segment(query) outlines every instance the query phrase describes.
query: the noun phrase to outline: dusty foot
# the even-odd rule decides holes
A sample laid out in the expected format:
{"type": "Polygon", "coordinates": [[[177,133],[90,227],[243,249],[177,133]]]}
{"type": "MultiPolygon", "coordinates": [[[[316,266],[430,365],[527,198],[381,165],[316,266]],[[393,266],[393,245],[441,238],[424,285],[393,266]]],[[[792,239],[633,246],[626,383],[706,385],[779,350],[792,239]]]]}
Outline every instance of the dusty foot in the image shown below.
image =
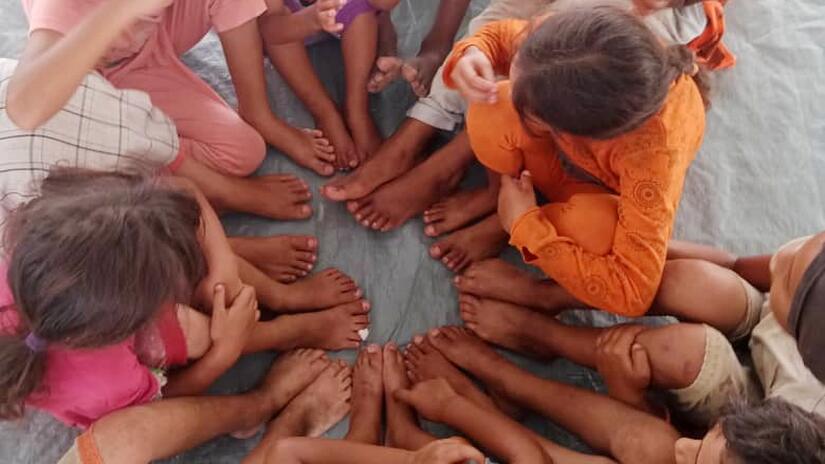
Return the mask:
{"type": "Polygon", "coordinates": [[[547,330],[548,325],[558,324],[554,318],[520,306],[495,300],[478,298],[468,294],[461,294],[459,298],[459,308],[462,319],[470,330],[486,341],[514,351],[542,359],[550,359],[556,356],[545,341],[546,337],[550,336],[547,330]]]}
{"type": "Polygon", "coordinates": [[[292,430],[294,436],[319,437],[346,416],[350,409],[350,402],[352,390],[352,374],[351,369],[344,361],[335,361],[330,364],[308,387],[295,398],[275,420],[270,427],[277,427],[279,421],[291,423],[297,425],[297,430],[292,430]]]}
{"type": "Polygon", "coordinates": [[[334,150],[335,158],[334,166],[339,170],[348,170],[357,166],[358,160],[358,155],[355,143],[346,126],[342,117],[337,110],[318,117],[317,124],[327,136],[334,150]]]}
{"type": "Polygon", "coordinates": [[[432,330],[428,333],[427,337],[430,342],[436,348],[451,362],[461,368],[475,374],[479,367],[486,367],[486,364],[494,365],[502,360],[501,356],[493,350],[491,346],[487,344],[469,330],[462,327],[448,326],[432,330]]]}
{"type": "Polygon", "coordinates": [[[381,428],[383,397],[383,356],[381,346],[371,344],[359,352],[358,357],[353,368],[353,379],[352,412],[350,422],[350,429],[346,439],[352,441],[370,444],[379,444],[381,437],[381,428]]]}
{"type": "Polygon", "coordinates": [[[453,272],[460,273],[473,263],[497,256],[507,243],[507,234],[502,230],[496,215],[492,215],[476,224],[455,232],[438,241],[430,247],[430,254],[434,259],[438,259],[453,272]]]}
{"type": "Polygon", "coordinates": [[[430,51],[421,53],[419,55],[404,62],[401,69],[401,73],[405,79],[409,82],[413,91],[418,97],[423,98],[429,94],[431,85],[434,77],[439,67],[443,62],[446,57],[449,50],[446,52],[430,51]]]}
{"type": "Polygon", "coordinates": [[[378,152],[383,142],[383,139],[369,111],[368,103],[362,108],[357,108],[347,111],[347,124],[351,131],[358,158],[350,161],[349,168],[355,168],[378,152]]]}
{"type": "Polygon", "coordinates": [[[296,282],[283,287],[280,297],[284,302],[278,307],[270,309],[280,312],[294,312],[327,308],[358,300],[363,294],[360,288],[349,276],[334,268],[330,268],[296,282]]]}
{"type": "Polygon", "coordinates": [[[330,361],[322,350],[314,349],[298,349],[279,355],[273,364],[259,389],[272,399],[276,406],[275,411],[279,410],[285,406],[311,383],[330,365],[330,361]]]}
{"type": "Polygon", "coordinates": [[[400,76],[403,62],[398,56],[379,56],[376,61],[374,70],[368,82],[367,88],[370,93],[381,93],[386,87],[400,76]]]}
{"type": "Polygon", "coordinates": [[[277,147],[296,163],[323,176],[329,176],[335,173],[334,163],[336,158],[334,148],[321,130],[311,129],[298,129],[283,123],[277,147]]]}
{"type": "Polygon", "coordinates": [[[281,349],[288,349],[300,347],[315,348],[330,350],[338,350],[358,348],[363,340],[362,336],[368,335],[370,305],[367,301],[360,300],[321,311],[292,315],[282,316],[286,334],[279,334],[285,342],[281,349]]]}
{"type": "Polygon", "coordinates": [[[237,186],[233,196],[216,206],[217,208],[250,213],[273,219],[286,220],[306,219],[312,215],[312,209],[308,202],[312,196],[308,186],[304,181],[293,175],[275,174],[237,179],[237,186]]]}
{"type": "Polygon", "coordinates": [[[410,388],[410,382],[406,373],[403,356],[394,343],[388,343],[383,349],[383,372],[384,396],[386,407],[386,430],[385,445],[388,446],[409,449],[417,449],[418,441],[416,437],[421,438],[425,433],[421,430],[415,413],[411,407],[395,399],[395,391],[410,388]]]}
{"type": "Polygon", "coordinates": [[[464,226],[477,219],[494,212],[496,208],[496,197],[486,188],[460,191],[433,205],[424,212],[425,234],[431,237],[436,237],[446,233],[452,232],[464,226]]]}
{"type": "Polygon", "coordinates": [[[307,275],[313,268],[317,259],[317,239],[310,236],[301,236],[279,235],[281,236],[257,237],[230,237],[229,241],[234,252],[253,264],[271,278],[282,283],[291,283],[307,275]]]}
{"type": "Polygon", "coordinates": [[[459,291],[473,295],[508,302],[527,307],[536,308],[552,313],[557,312],[565,306],[564,298],[560,298],[560,287],[555,283],[537,278],[527,272],[500,259],[489,259],[472,264],[462,275],[455,277],[454,282],[459,291]]]}

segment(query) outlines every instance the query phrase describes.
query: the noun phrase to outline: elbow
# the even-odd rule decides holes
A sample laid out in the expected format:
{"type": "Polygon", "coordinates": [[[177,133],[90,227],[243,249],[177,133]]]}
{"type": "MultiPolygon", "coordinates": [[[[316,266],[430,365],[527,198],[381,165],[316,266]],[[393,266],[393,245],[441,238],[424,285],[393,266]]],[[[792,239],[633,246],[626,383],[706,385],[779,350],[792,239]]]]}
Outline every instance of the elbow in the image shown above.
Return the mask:
{"type": "Polygon", "coordinates": [[[30,131],[35,130],[48,120],[49,115],[46,115],[38,105],[30,104],[22,94],[22,92],[10,89],[7,95],[7,105],[6,109],[7,115],[10,120],[14,125],[23,130],[30,131]]]}

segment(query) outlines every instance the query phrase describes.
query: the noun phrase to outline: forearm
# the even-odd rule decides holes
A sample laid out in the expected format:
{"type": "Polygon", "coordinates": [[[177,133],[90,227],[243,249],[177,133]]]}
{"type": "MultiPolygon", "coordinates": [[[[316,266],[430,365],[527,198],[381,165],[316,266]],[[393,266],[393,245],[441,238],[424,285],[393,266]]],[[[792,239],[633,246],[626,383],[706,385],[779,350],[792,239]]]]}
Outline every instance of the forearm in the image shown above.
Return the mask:
{"type": "Polygon", "coordinates": [[[69,100],[88,73],[95,68],[112,43],[135,19],[127,1],[109,0],[102,4],[66,35],[62,36],[54,31],[40,30],[34,31],[30,37],[30,43],[9,83],[8,90],[7,110],[10,118],[22,128],[34,129],[56,114],[69,100]]]}
{"type": "Polygon", "coordinates": [[[738,258],[733,266],[733,270],[759,290],[765,292],[770,291],[771,281],[770,262],[773,255],[761,255],[759,256],[751,256],[738,258]]]}
{"type": "Polygon", "coordinates": [[[444,412],[443,420],[445,424],[462,432],[468,437],[504,461],[515,464],[522,463],[535,463],[550,462],[547,456],[539,445],[522,426],[496,411],[482,408],[464,397],[458,397],[456,401],[452,402],[444,412]]]}
{"type": "Polygon", "coordinates": [[[168,398],[186,396],[193,396],[202,394],[207,389],[237,361],[240,355],[224,353],[213,345],[206,355],[189,366],[171,375],[167,384],[163,389],[163,395],[168,398]]]}
{"type": "Polygon", "coordinates": [[[330,440],[326,439],[295,437],[281,440],[271,447],[265,460],[266,464],[403,464],[408,463],[413,453],[409,451],[392,448],[351,442],[343,440],[330,440]]]}
{"type": "Polygon", "coordinates": [[[261,18],[260,22],[261,26],[261,34],[266,44],[271,45],[276,45],[294,42],[300,42],[321,31],[321,26],[317,18],[316,6],[312,5],[293,13],[286,7],[261,18]]]}
{"type": "Polygon", "coordinates": [[[469,0],[441,0],[436,15],[436,19],[428,34],[421,43],[420,53],[431,51],[446,53],[451,49],[457,33],[469,5],[469,0]]]}

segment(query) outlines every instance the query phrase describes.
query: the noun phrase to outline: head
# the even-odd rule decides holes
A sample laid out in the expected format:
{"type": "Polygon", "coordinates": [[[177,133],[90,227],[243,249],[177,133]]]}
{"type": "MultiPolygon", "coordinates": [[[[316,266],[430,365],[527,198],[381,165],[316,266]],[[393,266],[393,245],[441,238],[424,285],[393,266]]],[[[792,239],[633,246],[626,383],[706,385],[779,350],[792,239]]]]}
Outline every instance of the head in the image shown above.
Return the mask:
{"type": "Polygon", "coordinates": [[[774,398],[756,406],[744,404],[735,404],[701,440],[681,439],[676,444],[676,464],[816,464],[825,462],[825,420],[815,414],[808,412],[781,399],[774,398]]]}
{"type": "Polygon", "coordinates": [[[191,196],[148,177],[73,170],[51,172],[42,185],[41,196],[20,207],[10,217],[6,232],[6,249],[9,254],[8,281],[20,319],[17,334],[0,336],[0,417],[20,416],[24,399],[36,390],[42,375],[45,353],[24,342],[28,334],[47,344],[71,348],[95,348],[118,343],[134,333],[151,319],[164,304],[188,301],[195,285],[205,273],[205,263],[199,244],[200,208],[191,196]]]}
{"type": "Polygon", "coordinates": [[[825,247],[825,232],[795,240],[781,247],[771,259],[771,281],[770,302],[771,308],[778,323],[796,339],[800,354],[806,365],[816,377],[825,383],[825,337],[820,336],[825,329],[825,247]]]}
{"type": "Polygon", "coordinates": [[[637,15],[625,8],[610,4],[580,5],[576,4],[555,12],[533,27],[520,47],[511,69],[512,92],[514,104],[526,127],[532,131],[556,131],[600,139],[612,138],[637,128],[662,108],[674,80],[683,73],[695,74],[694,54],[682,45],[665,46],[637,15]]]}

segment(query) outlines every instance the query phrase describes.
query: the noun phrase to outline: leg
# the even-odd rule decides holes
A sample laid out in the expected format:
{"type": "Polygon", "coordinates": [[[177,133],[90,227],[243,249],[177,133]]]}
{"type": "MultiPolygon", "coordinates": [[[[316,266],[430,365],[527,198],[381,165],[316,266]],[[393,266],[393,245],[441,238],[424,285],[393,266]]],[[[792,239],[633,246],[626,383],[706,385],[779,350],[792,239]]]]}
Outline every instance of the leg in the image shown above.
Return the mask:
{"type": "Polygon", "coordinates": [[[383,359],[382,348],[378,345],[372,344],[360,351],[353,369],[353,379],[352,412],[350,422],[350,429],[345,439],[349,441],[374,445],[381,444],[381,427],[383,396],[383,359]]]}
{"type": "Polygon", "coordinates": [[[473,158],[466,132],[462,132],[447,145],[416,167],[396,180],[384,185],[366,197],[348,202],[347,208],[361,224],[374,230],[387,231],[398,227],[414,216],[423,212],[428,206],[451,191],[457,185],[473,158]]]}
{"type": "Polygon", "coordinates": [[[490,188],[484,187],[479,189],[460,191],[436,203],[424,212],[425,234],[430,237],[437,237],[457,230],[478,219],[486,216],[496,211],[497,195],[490,188]]]}
{"type": "Polygon", "coordinates": [[[460,273],[473,263],[497,256],[507,243],[507,235],[502,229],[497,215],[493,214],[476,224],[448,235],[431,246],[429,252],[434,259],[438,259],[454,272],[460,273]]]}
{"type": "Polygon", "coordinates": [[[270,423],[261,442],[243,462],[248,463],[266,463],[268,455],[279,439],[298,436],[318,437],[341,420],[349,412],[352,382],[351,370],[347,364],[342,361],[337,361],[332,363],[270,423]]]}
{"type": "Polygon", "coordinates": [[[443,328],[429,335],[432,342],[448,359],[476,376],[490,387],[503,392],[511,399],[542,414],[581,437],[584,441],[597,450],[608,453],[621,462],[672,462],[675,442],[680,436],[667,422],[631,408],[604,395],[536,377],[510,363],[478,339],[460,328],[443,328]]]}
{"type": "Polygon", "coordinates": [[[417,450],[437,439],[424,431],[419,426],[416,415],[410,406],[396,399],[395,394],[397,390],[406,390],[411,386],[405,370],[403,356],[394,343],[388,343],[383,349],[383,375],[386,410],[386,436],[385,445],[410,450],[417,450]]]}
{"type": "Polygon", "coordinates": [[[334,201],[343,201],[359,199],[369,194],[382,185],[398,177],[409,170],[415,163],[416,159],[421,153],[429,140],[436,134],[436,129],[424,123],[407,118],[399,128],[379,149],[374,156],[365,162],[363,166],[350,175],[333,181],[323,187],[322,194],[328,199],[334,201]]]}
{"type": "Polygon", "coordinates": [[[376,15],[369,12],[356,16],[348,26],[343,34],[341,44],[345,67],[346,83],[345,111],[347,124],[351,131],[359,158],[350,162],[349,167],[354,168],[362,161],[375,154],[382,142],[382,138],[376,126],[370,113],[369,102],[369,94],[367,88],[370,72],[375,61],[378,23],[376,15]]]}
{"type": "Polygon", "coordinates": [[[286,236],[252,237],[229,237],[229,242],[233,251],[239,256],[263,271],[267,276],[281,283],[291,283],[307,275],[313,268],[317,259],[317,239],[309,236],[286,236]]]}

